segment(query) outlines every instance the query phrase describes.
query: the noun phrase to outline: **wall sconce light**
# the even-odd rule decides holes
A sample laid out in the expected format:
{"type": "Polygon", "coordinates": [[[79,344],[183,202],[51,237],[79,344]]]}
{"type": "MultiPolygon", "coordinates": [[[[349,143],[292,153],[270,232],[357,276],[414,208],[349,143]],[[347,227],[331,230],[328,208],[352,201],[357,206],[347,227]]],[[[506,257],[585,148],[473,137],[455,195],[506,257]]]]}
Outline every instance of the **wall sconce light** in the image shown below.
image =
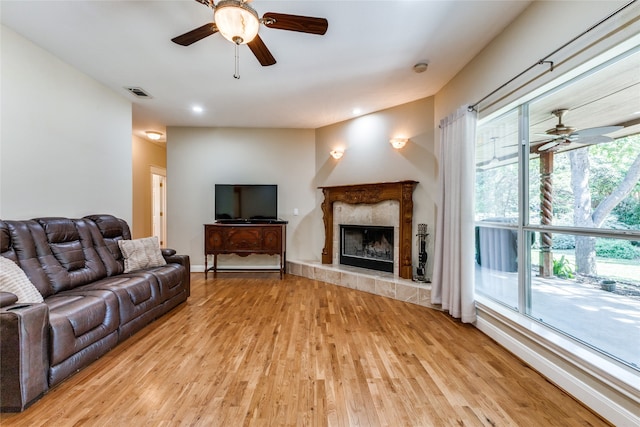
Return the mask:
{"type": "Polygon", "coordinates": [[[156,141],[160,140],[163,135],[162,133],[155,131],[146,131],[146,136],[150,139],[154,141],[156,141]]]}
{"type": "Polygon", "coordinates": [[[388,142],[396,149],[400,149],[404,147],[408,141],[410,139],[406,138],[393,138],[388,142]]]}
{"type": "Polygon", "coordinates": [[[330,150],[330,155],[335,159],[339,159],[343,156],[344,152],[344,150],[339,149],[335,149],[331,151],[330,150]]]}

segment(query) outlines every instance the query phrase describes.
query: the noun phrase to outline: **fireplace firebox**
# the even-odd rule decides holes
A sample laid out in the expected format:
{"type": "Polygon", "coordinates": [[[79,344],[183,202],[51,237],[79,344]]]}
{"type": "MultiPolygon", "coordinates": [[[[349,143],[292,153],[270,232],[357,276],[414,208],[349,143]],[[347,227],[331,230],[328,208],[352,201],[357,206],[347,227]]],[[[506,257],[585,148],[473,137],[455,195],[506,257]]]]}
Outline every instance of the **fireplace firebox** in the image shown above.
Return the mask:
{"type": "Polygon", "coordinates": [[[342,264],[388,272],[394,272],[394,227],[353,225],[340,225],[340,263],[342,264]]]}

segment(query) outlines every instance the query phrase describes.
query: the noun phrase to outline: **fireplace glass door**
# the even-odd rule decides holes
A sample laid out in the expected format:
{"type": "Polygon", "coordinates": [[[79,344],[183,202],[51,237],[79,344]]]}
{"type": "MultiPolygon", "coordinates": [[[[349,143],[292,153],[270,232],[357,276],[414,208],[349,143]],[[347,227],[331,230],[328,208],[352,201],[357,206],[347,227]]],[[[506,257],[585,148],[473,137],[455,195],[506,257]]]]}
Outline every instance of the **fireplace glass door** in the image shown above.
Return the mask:
{"type": "Polygon", "coordinates": [[[350,225],[340,225],[340,262],[341,264],[389,272],[394,272],[394,227],[350,225]]]}

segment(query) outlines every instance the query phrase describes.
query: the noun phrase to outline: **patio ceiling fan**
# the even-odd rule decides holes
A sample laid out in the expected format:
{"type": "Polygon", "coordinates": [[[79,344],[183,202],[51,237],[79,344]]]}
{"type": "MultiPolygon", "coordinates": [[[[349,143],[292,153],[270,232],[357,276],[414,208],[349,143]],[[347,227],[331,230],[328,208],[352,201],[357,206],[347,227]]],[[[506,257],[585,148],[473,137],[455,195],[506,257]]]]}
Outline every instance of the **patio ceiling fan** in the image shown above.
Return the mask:
{"type": "Polygon", "coordinates": [[[555,151],[574,142],[584,145],[592,145],[612,141],[614,139],[605,135],[614,132],[623,128],[623,126],[608,126],[588,128],[580,130],[576,130],[576,128],[568,126],[562,123],[563,116],[570,110],[566,109],[558,109],[550,112],[558,118],[558,124],[553,128],[546,130],[544,135],[552,138],[530,143],[536,152],[555,151]]]}
{"type": "Polygon", "coordinates": [[[482,171],[486,169],[481,169],[485,166],[497,166],[500,162],[514,158],[518,156],[517,152],[498,157],[496,153],[496,143],[497,137],[491,137],[490,139],[493,145],[493,155],[491,159],[479,162],[476,164],[476,168],[482,171]]]}
{"type": "Polygon", "coordinates": [[[172,39],[173,42],[183,46],[188,46],[218,32],[224,37],[236,45],[236,50],[239,45],[246,44],[251,50],[262,66],[270,66],[277,62],[258,34],[261,24],[269,28],[321,35],[326,33],[328,26],[328,20],[322,18],[267,12],[260,19],[255,9],[249,5],[250,0],[221,0],[216,3],[212,0],[195,0],[213,10],[213,21],[172,39]]]}

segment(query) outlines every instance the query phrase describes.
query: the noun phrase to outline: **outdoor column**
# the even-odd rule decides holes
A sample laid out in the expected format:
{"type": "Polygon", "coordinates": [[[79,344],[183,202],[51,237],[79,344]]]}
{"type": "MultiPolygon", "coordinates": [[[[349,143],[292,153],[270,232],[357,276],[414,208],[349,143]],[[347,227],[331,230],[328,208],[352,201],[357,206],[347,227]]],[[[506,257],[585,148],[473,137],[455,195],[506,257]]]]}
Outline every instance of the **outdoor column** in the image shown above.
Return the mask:
{"type": "MultiPolygon", "coordinates": [[[[553,196],[552,176],[553,170],[553,161],[554,151],[544,151],[540,153],[540,198],[541,220],[541,225],[552,225],[553,212],[552,208],[553,196]]],[[[539,267],[539,275],[542,277],[552,277],[553,275],[552,235],[552,233],[540,233],[541,241],[539,267]]]]}

